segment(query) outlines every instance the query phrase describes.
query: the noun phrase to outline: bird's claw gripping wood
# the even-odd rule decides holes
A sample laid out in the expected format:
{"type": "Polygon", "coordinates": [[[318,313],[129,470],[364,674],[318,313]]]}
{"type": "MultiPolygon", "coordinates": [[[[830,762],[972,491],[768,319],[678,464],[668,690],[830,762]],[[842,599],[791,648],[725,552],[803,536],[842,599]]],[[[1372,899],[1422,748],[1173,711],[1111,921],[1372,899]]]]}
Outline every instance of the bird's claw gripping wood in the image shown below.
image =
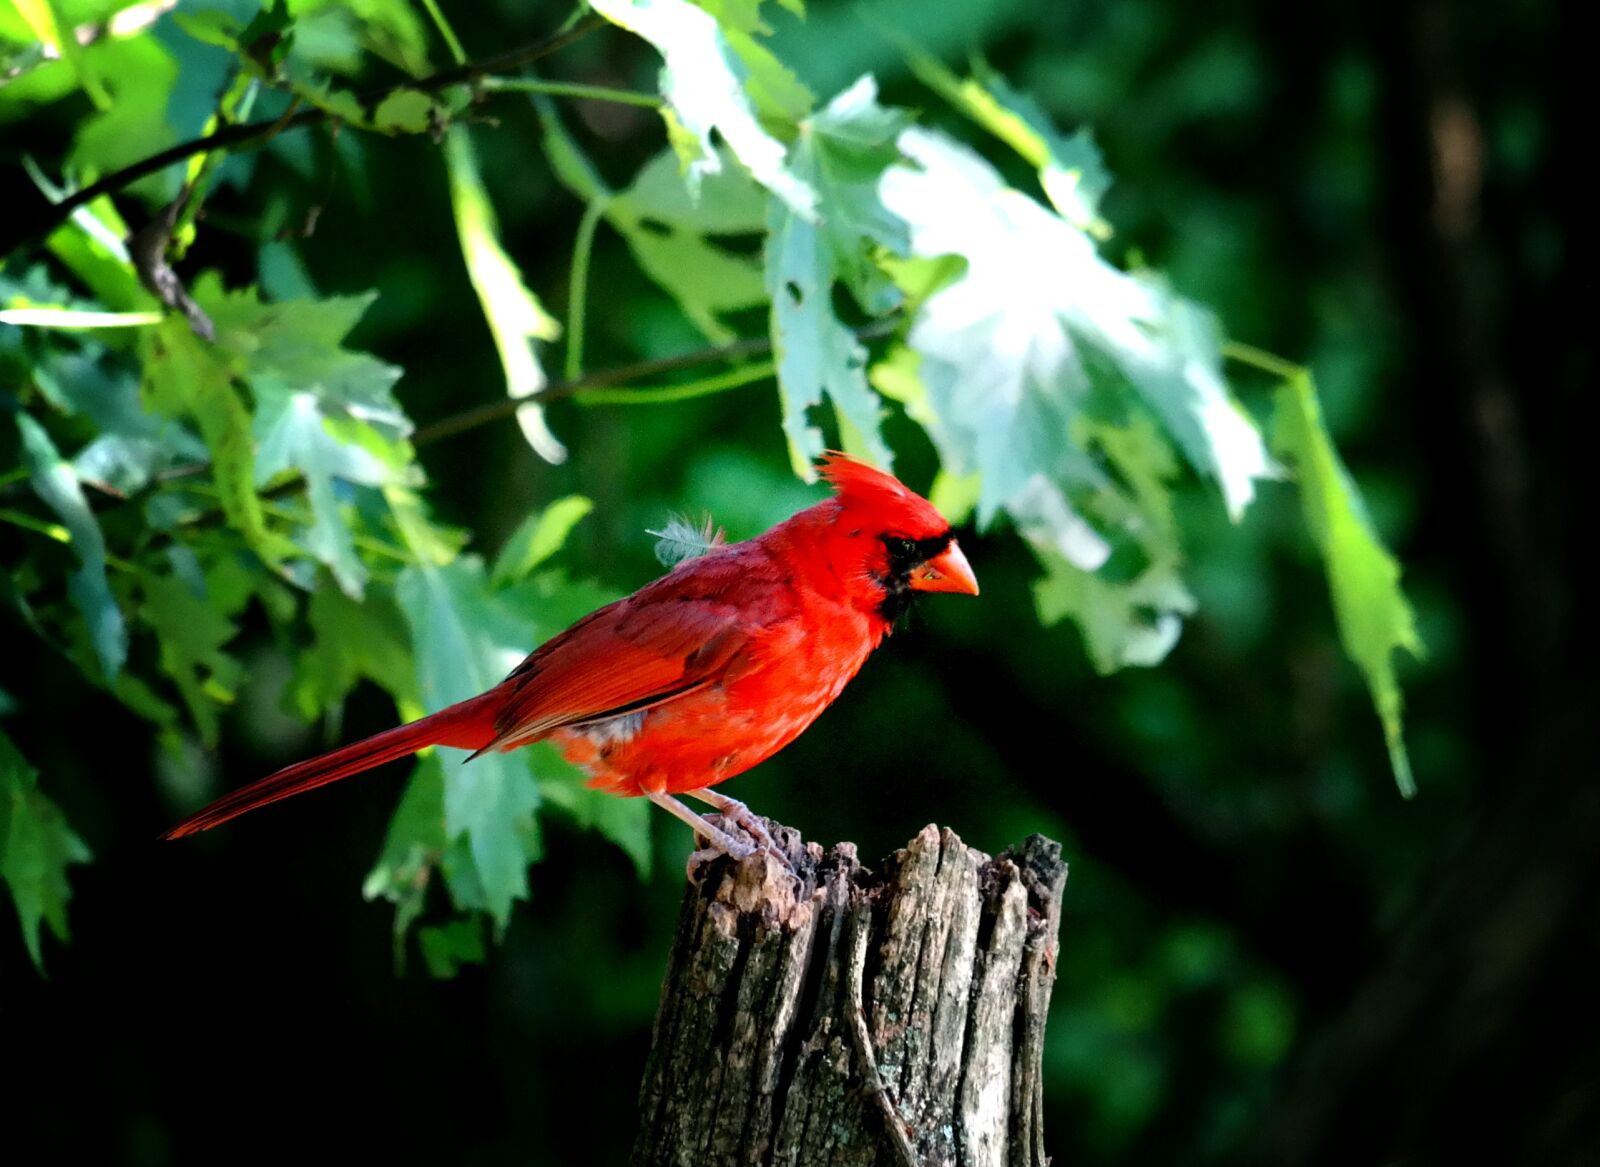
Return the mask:
{"type": "Polygon", "coordinates": [[[721,828],[668,794],[660,793],[646,795],[654,802],[691,827],[697,837],[706,839],[710,846],[695,851],[688,859],[686,870],[691,882],[700,864],[720,854],[740,861],[762,851],[769,853],[792,874],[796,874],[793,863],[767,829],[763,821],[738,800],[703,789],[688,793],[692,796],[715,807],[722,818],[749,837],[749,841],[721,828]]]}
{"type": "Polygon", "coordinates": [[[725,819],[731,822],[753,838],[761,848],[769,851],[787,863],[784,853],[768,830],[763,819],[753,813],[746,804],[741,801],[707,788],[689,792],[689,796],[709,804],[725,819]]]}

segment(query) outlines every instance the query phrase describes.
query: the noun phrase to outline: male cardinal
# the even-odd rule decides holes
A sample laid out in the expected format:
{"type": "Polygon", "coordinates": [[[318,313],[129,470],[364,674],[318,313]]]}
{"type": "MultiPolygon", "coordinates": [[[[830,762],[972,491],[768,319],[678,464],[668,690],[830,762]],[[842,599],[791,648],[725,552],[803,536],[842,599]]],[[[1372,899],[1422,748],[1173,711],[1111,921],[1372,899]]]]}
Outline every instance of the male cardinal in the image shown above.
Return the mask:
{"type": "Polygon", "coordinates": [[[820,470],[836,492],[750,541],[714,547],[630,595],[598,609],[537,649],[493,689],[444,710],[278,771],[225,796],[168,831],[170,839],[210,829],[245,812],[439,744],[483,753],[503,751],[548,738],[599,787],[621,795],[647,797],[693,827],[717,849],[741,859],[756,848],[699,816],[672,796],[684,794],[709,804],[763,845],[771,846],[765,831],[743,804],[711,788],[759,763],[796,738],[841,692],[918,592],[979,593],[976,578],[940,512],[891,475],[834,452],[820,470]]]}

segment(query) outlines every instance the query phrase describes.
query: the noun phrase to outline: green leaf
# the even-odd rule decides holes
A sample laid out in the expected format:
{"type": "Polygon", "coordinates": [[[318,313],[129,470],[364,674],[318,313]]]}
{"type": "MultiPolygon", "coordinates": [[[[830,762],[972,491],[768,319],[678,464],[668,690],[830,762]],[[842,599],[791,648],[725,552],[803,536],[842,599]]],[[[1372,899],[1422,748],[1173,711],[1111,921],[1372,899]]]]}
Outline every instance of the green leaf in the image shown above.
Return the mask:
{"type": "Polygon", "coordinates": [[[435,103],[429,95],[413,89],[398,89],[388,94],[374,112],[372,121],[376,128],[385,133],[424,133],[432,129],[435,123],[435,103]]]}
{"type": "Polygon", "coordinates": [[[71,830],[57,806],[37,789],[37,774],[4,733],[0,731],[0,875],[9,887],[27,948],[35,967],[42,972],[41,923],[63,942],[69,938],[67,907],[71,892],[66,872],[69,865],[87,862],[91,856],[83,841],[71,830]]]}
{"type": "Polygon", "coordinates": [[[1072,564],[1064,558],[1047,552],[1041,555],[1047,575],[1033,585],[1035,602],[1042,622],[1048,624],[1070,616],[1080,628],[1090,660],[1102,675],[1127,666],[1151,666],[1163,660],[1180,637],[1184,617],[1194,612],[1195,603],[1171,564],[1152,565],[1129,584],[1112,582],[1072,564]]]}
{"type": "Polygon", "coordinates": [[[712,141],[715,130],[742,164],[764,186],[803,216],[814,214],[816,194],[788,168],[786,146],[765,129],[758,115],[758,100],[767,107],[764,112],[798,114],[800,101],[798,84],[771,55],[745,36],[736,52],[713,16],[683,0],[595,0],[594,9],[607,19],[650,42],[665,58],[659,88],[670,106],[665,111],[669,138],[687,170],[691,186],[722,167],[712,141]]]}
{"type": "Polygon", "coordinates": [[[495,561],[490,580],[491,587],[498,589],[527,577],[561,548],[572,530],[593,508],[593,502],[584,496],[574,495],[556,500],[546,507],[527,516],[508,540],[495,561]]]}
{"type": "Polygon", "coordinates": [[[73,23],[56,0],[12,0],[12,4],[37,39],[69,64],[81,87],[99,110],[108,110],[112,102],[97,70],[93,68],[76,36],[73,23]]]}
{"type": "Polygon", "coordinates": [[[906,57],[917,76],[976,123],[1012,148],[1039,172],[1041,185],[1059,213],[1072,225],[1102,240],[1110,235],[1110,228],[1098,214],[1099,204],[1112,182],[1090,132],[1082,129],[1070,137],[1062,136],[1032,97],[1015,92],[997,72],[982,70],[980,77],[959,78],[931,56],[911,48],[906,57]]]}
{"type": "Polygon", "coordinates": [[[464,964],[478,964],[483,962],[487,955],[481,922],[476,918],[462,918],[442,925],[425,927],[419,930],[419,944],[430,974],[439,979],[453,978],[464,964]]]}
{"type": "Polygon", "coordinates": [[[290,541],[268,530],[262,502],[256,491],[255,458],[249,413],[239,395],[225,354],[195,337],[186,322],[174,316],[142,337],[144,392],[149,405],[171,417],[192,417],[210,451],[212,475],[220,504],[230,524],[267,563],[274,565],[297,552],[290,541]]]}
{"type": "Polygon", "coordinates": [[[226,605],[208,595],[195,593],[176,576],[146,576],[143,580],[144,601],[138,614],[154,633],[158,644],[160,668],[173,680],[206,747],[215,748],[219,735],[218,706],[231,704],[245,672],[240,662],[222,650],[238,633],[226,605]]]}
{"type": "Polygon", "coordinates": [[[216,10],[203,10],[196,12],[173,11],[172,17],[177,26],[187,34],[200,42],[234,51],[238,46],[244,27],[237,18],[230,13],[216,10]]]}
{"type": "Polygon", "coordinates": [[[341,513],[334,477],[358,484],[380,487],[392,477],[389,467],[361,447],[339,441],[329,432],[315,393],[289,388],[274,378],[258,377],[255,381],[258,408],[253,427],[259,442],[256,466],[257,486],[263,486],[283,470],[297,470],[304,476],[314,519],[305,543],[315,558],[328,565],[341,588],[354,599],[362,596],[368,570],[358,556],[350,524],[341,513]]]}
{"type": "MultiPolygon", "coordinates": [[[[507,393],[513,400],[534,396],[548,383],[531,341],[554,340],[561,332],[558,322],[546,312],[535,295],[526,286],[518,269],[499,242],[496,218],[480,176],[471,140],[465,127],[454,126],[446,134],[445,151],[458,235],[470,278],[482,304],[505,373],[507,393]]],[[[549,462],[558,463],[566,458],[566,450],[548,428],[541,406],[530,404],[519,407],[516,417],[530,446],[549,462]]]]}
{"type": "Polygon", "coordinates": [[[1409,797],[1416,791],[1403,736],[1403,704],[1392,655],[1401,649],[1419,660],[1425,652],[1411,608],[1400,586],[1400,565],[1383,545],[1364,509],[1358,490],[1338,456],[1324,424],[1311,373],[1301,369],[1278,390],[1272,448],[1294,469],[1299,484],[1306,523],[1325,563],[1342,644],[1363,673],[1383,727],[1393,772],[1402,795],[1409,797]]]}
{"type": "MultiPolygon", "coordinates": [[[[728,236],[764,232],[768,195],[741,167],[725,165],[692,184],[671,149],[660,153],[642,167],[630,187],[619,193],[612,192],[561,122],[552,102],[542,98],[535,102],[544,130],[544,146],[559,179],[576,195],[590,203],[623,238],[641,269],[676,301],[693,324],[712,342],[727,343],[736,335],[721,317],[763,304],[767,299],[759,261],[728,249],[707,236],[728,236]]],[[[579,317],[576,312],[569,345],[579,344],[579,317]]],[[[575,298],[584,289],[574,286],[575,298]]]]}
{"type": "Polygon", "coordinates": [[[255,287],[225,293],[215,273],[207,273],[196,283],[195,298],[207,312],[217,330],[217,346],[235,356],[239,372],[246,377],[271,376],[293,387],[314,393],[324,414],[331,419],[349,419],[372,427],[387,438],[401,438],[410,434],[412,425],[392,395],[401,370],[369,354],[345,348],[343,342],[377,297],[377,292],[323,298],[262,302],[255,287]]]}
{"type": "MultiPolygon", "coordinates": [[[[898,144],[916,165],[888,170],[880,188],[885,203],[908,223],[916,256],[961,255],[968,263],[961,275],[928,295],[909,337],[922,359],[919,372],[939,422],[931,434],[956,473],[983,471],[979,516],[986,522],[1004,508],[1024,523],[1072,514],[1063,490],[1069,484],[1096,485],[1102,480],[1092,461],[1065,439],[1096,383],[1143,400],[1199,472],[1218,479],[1231,515],[1237,516],[1253,496],[1253,481],[1269,473],[1264,448],[1254,424],[1233,402],[1221,377],[1217,341],[1201,311],[1150,280],[1120,272],[1099,257],[1089,236],[1006,185],[986,161],[941,135],[915,128],[903,132],[898,144]]],[[[1091,541],[1063,546],[1062,554],[1087,570],[1098,566],[1091,541]]]]}
{"type": "MultiPolygon", "coordinates": [[[[531,626],[491,591],[481,561],[468,555],[446,565],[408,567],[398,578],[394,592],[410,629],[422,702],[432,711],[479,694],[498,683],[537,641],[531,626]]],[[[503,929],[514,901],[528,896],[527,867],[541,853],[534,815],[541,799],[525,753],[489,753],[465,765],[448,763],[444,799],[446,840],[464,840],[472,875],[481,885],[486,909],[503,929]]]]}
{"type": "Polygon", "coordinates": [[[371,592],[361,601],[354,600],[337,587],[322,586],[312,593],[306,619],[313,638],[309,647],[296,655],[292,697],[302,717],[310,720],[329,710],[336,710],[359,680],[368,679],[392,694],[406,717],[421,716],[406,629],[399,613],[387,596],[371,592]]]}
{"type": "Polygon", "coordinates": [[[692,188],[675,155],[669,150],[660,152],[642,166],[630,185],[618,197],[634,217],[701,235],[753,234],[765,231],[769,196],[748,174],[736,166],[726,165],[726,156],[692,188]]]}
{"type": "MultiPolygon", "coordinates": [[[[178,62],[154,35],[125,38],[105,37],[84,48],[83,56],[106,82],[112,99],[104,109],[80,124],[69,159],[73,171],[88,176],[100,176],[150,157],[173,144],[176,136],[166,119],[179,76],[178,62]]],[[[168,198],[176,191],[176,176],[170,172],[141,179],[128,189],[168,198]]]]}
{"type": "Polygon", "coordinates": [[[825,444],[821,433],[811,422],[810,411],[829,398],[837,412],[841,429],[858,440],[865,458],[888,468],[893,457],[880,435],[880,404],[865,374],[867,351],[834,312],[833,285],[842,278],[865,308],[879,312],[893,305],[894,295],[866,258],[869,243],[904,251],[910,243],[903,224],[878,200],[877,187],[886,169],[901,158],[894,142],[907,122],[904,113],[877,105],[875,82],[865,76],[802,126],[793,169],[823,196],[824,217],[818,223],[775,201],[769,211],[770,236],[767,247],[767,290],[772,302],[772,326],[785,431],[795,472],[809,481],[825,444]]]}
{"type": "Polygon", "coordinates": [[[363,884],[365,899],[387,898],[395,907],[393,932],[396,967],[403,968],[406,934],[424,910],[427,891],[446,846],[444,799],[445,776],[439,753],[432,751],[421,757],[393,816],[379,858],[363,884]]]}
{"type": "Polygon", "coordinates": [[[623,237],[640,268],[678,303],[684,312],[708,339],[723,344],[736,335],[722,317],[763,304],[767,299],[760,262],[754,257],[731,251],[710,238],[764,232],[767,195],[741,168],[725,165],[694,185],[668,150],[645,165],[628,188],[604,203],[606,219],[623,237]]]}
{"type": "Polygon", "coordinates": [[[346,349],[342,343],[370,305],[375,294],[263,303],[254,288],[225,294],[218,279],[209,273],[196,284],[195,297],[211,318],[217,332],[217,350],[230,355],[229,371],[250,385],[257,403],[251,431],[258,445],[253,462],[254,485],[263,486],[285,471],[303,474],[313,514],[305,549],[330,568],[341,587],[353,597],[360,597],[368,573],[357,553],[352,528],[341,513],[336,480],[373,487],[401,481],[412,459],[403,440],[412,427],[391,393],[400,371],[368,354],[346,349]]]}
{"type": "Polygon", "coordinates": [[[128,643],[126,625],[108,583],[105,540],[84,496],[77,473],[63,460],[44,428],[26,414],[16,415],[22,439],[26,465],[34,492],[56,513],[72,536],[72,547],[80,565],[70,576],[68,591],[84,619],[98,663],[106,680],[114,680],[126,660],[128,643]]]}

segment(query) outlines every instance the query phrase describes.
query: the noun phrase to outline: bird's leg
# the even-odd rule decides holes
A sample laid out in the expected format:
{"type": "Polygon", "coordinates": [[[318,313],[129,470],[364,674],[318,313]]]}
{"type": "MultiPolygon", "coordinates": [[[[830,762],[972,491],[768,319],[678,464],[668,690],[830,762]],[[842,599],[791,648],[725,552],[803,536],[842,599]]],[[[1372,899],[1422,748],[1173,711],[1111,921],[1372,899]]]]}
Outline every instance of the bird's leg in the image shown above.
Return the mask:
{"type": "Polygon", "coordinates": [[[687,824],[698,834],[707,838],[714,850],[724,853],[736,860],[742,860],[755,852],[756,847],[745,841],[737,838],[713,824],[665,792],[645,792],[650,800],[687,824]]]}
{"type": "Polygon", "coordinates": [[[689,796],[709,804],[728,820],[749,834],[759,845],[787,863],[786,857],[760,819],[743,802],[708,788],[684,792],[689,796]]]}

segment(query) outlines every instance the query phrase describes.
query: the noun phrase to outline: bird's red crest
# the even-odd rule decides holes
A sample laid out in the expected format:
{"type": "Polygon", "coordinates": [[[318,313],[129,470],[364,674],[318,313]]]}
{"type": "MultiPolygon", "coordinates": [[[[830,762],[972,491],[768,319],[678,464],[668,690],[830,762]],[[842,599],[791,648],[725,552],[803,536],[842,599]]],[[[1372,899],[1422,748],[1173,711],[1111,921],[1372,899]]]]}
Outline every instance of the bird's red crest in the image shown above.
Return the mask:
{"type": "Polygon", "coordinates": [[[828,451],[821,461],[820,474],[832,487],[843,505],[852,510],[872,513],[892,525],[903,527],[906,534],[933,534],[947,529],[947,523],[932,504],[911,490],[892,475],[837,451],[828,451]]]}

